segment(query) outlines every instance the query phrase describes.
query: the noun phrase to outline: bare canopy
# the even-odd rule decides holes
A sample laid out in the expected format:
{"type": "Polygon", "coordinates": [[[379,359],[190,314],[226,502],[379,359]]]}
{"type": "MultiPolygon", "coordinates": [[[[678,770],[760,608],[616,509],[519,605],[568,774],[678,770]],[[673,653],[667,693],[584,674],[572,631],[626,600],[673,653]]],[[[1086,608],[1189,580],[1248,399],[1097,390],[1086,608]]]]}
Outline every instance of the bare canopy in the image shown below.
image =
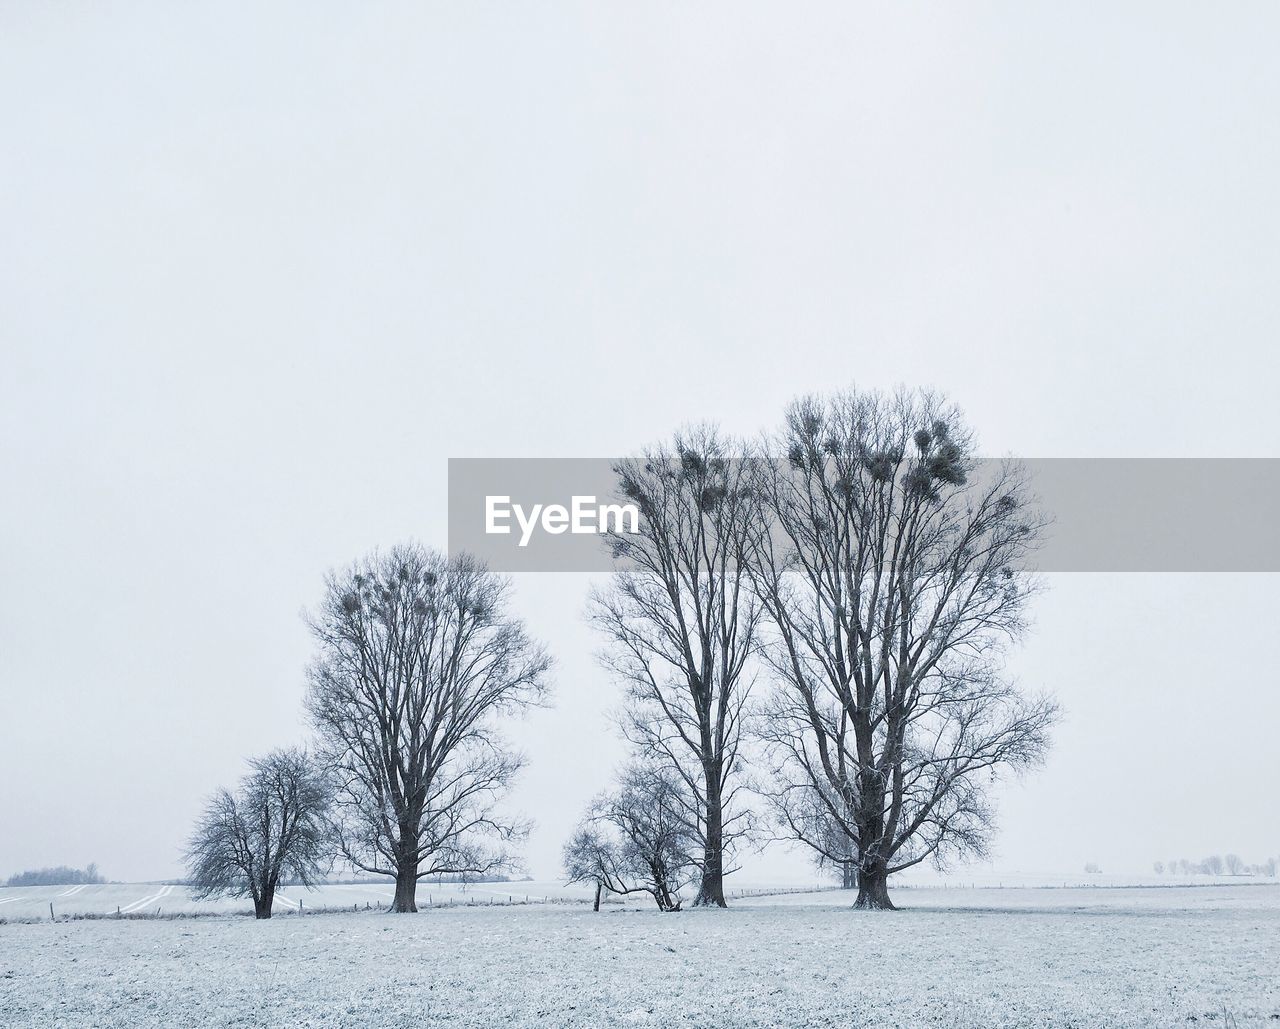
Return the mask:
{"type": "Polygon", "coordinates": [[[1023,566],[1044,525],[1017,465],[987,461],[978,475],[973,442],[956,409],[929,393],[852,393],[794,403],[776,445],[786,459],[758,464],[761,495],[775,523],[753,554],[753,581],[772,625],[766,654],[778,681],[760,723],[775,775],[772,798],[784,834],[807,844],[830,862],[843,862],[856,853],[860,907],[889,908],[888,875],[917,863],[961,852],[983,853],[992,821],[985,787],[1000,769],[1021,769],[1041,759],[1057,709],[1049,698],[1023,696],[1002,676],[1002,651],[1022,633],[1035,582],[1023,566]]]}
{"type": "Polygon", "coordinates": [[[568,882],[591,883],[596,886],[595,910],[599,910],[601,890],[620,895],[647,892],[661,911],[678,911],[681,906],[680,890],[701,875],[695,851],[700,840],[688,831],[685,815],[687,804],[679,797],[687,785],[670,767],[659,760],[639,758],[625,768],[616,789],[597,798],[565,847],[563,859],[568,882]]]}
{"type": "Polygon", "coordinates": [[[489,874],[511,866],[510,844],[525,835],[524,824],[499,812],[497,804],[523,762],[500,735],[501,718],[544,699],[549,658],[506,610],[510,584],[467,555],[447,558],[420,546],[408,545],[373,555],[328,578],[325,600],[309,620],[319,651],[310,673],[309,710],[338,778],[336,832],[343,855],[359,869],[396,878],[394,911],[416,911],[416,880],[435,873],[489,874]]]}
{"type": "Polygon", "coordinates": [[[235,795],[223,788],[211,797],[188,843],[187,860],[192,895],[201,898],[220,895],[251,896],[257,919],[270,918],[275,894],[283,879],[292,879],[310,886],[327,871],[330,863],[330,847],[325,821],[331,797],[324,774],[304,751],[296,749],[278,750],[251,762],[252,769],[235,795]]]}
{"type": "Polygon", "coordinates": [[[700,841],[701,878],[694,904],[725,906],[723,881],[727,854],[745,828],[745,809],[736,804],[745,710],[751,684],[750,664],[761,608],[750,591],[745,558],[750,540],[762,525],[742,456],[712,428],[700,428],[677,436],[673,449],[660,448],[617,466],[620,493],[638,506],[642,517],[639,533],[611,535],[614,554],[626,563],[608,588],[593,593],[590,617],[608,639],[605,661],[627,687],[624,732],[641,751],[667,762],[685,784],[679,795],[690,834],[700,841]]]}

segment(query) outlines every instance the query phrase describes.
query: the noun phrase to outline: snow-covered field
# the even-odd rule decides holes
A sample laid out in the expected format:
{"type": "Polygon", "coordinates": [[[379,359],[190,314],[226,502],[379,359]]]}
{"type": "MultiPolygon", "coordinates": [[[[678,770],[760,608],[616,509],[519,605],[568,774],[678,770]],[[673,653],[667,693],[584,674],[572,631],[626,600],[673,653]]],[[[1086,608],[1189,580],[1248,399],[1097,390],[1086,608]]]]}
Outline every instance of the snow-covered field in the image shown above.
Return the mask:
{"type": "MultiPolygon", "coordinates": [[[[98,885],[0,888],[0,922],[50,918],[50,904],[56,917],[174,914],[251,913],[252,906],[247,899],[194,900],[182,885],[158,883],[111,884],[98,885]]],[[[1000,889],[1007,900],[1021,890],[1033,890],[1034,903],[1054,904],[1044,892],[1070,886],[1070,896],[1080,896],[1077,886],[1093,889],[1139,886],[1166,889],[1172,884],[1242,886],[1240,878],[1169,880],[1150,877],[1118,876],[1082,883],[1067,876],[971,873],[952,877],[900,877],[893,890],[898,899],[919,897],[936,906],[944,895],[966,896],[974,891],[1000,889]]],[[[508,883],[450,884],[421,883],[417,894],[419,907],[590,901],[591,888],[551,881],[521,881],[508,883]]],[[[359,884],[328,884],[314,890],[286,886],[277,895],[274,908],[276,914],[311,911],[388,906],[394,893],[391,883],[363,883],[359,884]]],[[[787,903],[785,895],[799,893],[805,886],[743,882],[728,890],[731,899],[736,901],[764,892],[773,897],[772,903],[787,903]]],[[[1276,885],[1275,879],[1245,880],[1251,884],[1276,885]]],[[[814,897],[801,893],[799,903],[812,903],[814,897]]],[[[639,899],[628,902],[643,907],[639,899]]]]}
{"type": "MultiPolygon", "coordinates": [[[[215,913],[252,912],[252,904],[246,899],[194,900],[185,886],[153,883],[0,888],[0,922],[50,917],[50,904],[56,917],[215,913]]],[[[522,882],[458,885],[421,883],[417,894],[419,906],[475,905],[572,901],[585,901],[591,893],[583,887],[568,887],[558,882],[522,882]]],[[[328,884],[314,890],[288,886],[276,894],[274,913],[296,912],[301,902],[303,910],[370,908],[388,907],[395,891],[390,883],[328,884]]]]}
{"type": "Polygon", "coordinates": [[[0,926],[0,1023],[7,1025],[435,1025],[944,1026],[1277,1025],[1280,1018],[1280,886],[1257,885],[1127,889],[908,889],[894,895],[904,909],[896,913],[855,913],[841,893],[741,899],[729,911],[688,911],[672,915],[619,906],[597,914],[582,904],[438,905],[413,917],[361,911],[284,917],[265,922],[232,915],[201,919],[50,921],[0,926]]]}

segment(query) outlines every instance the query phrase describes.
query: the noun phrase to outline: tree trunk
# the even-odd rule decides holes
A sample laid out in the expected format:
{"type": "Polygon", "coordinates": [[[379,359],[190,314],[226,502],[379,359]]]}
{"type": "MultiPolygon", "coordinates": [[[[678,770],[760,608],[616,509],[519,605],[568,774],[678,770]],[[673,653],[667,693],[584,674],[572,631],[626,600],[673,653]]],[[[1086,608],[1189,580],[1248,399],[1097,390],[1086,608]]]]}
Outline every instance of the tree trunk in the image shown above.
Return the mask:
{"type": "Polygon", "coordinates": [[[404,913],[417,912],[416,899],[417,865],[400,866],[397,873],[394,899],[390,911],[404,913]]]}
{"type": "Polygon", "coordinates": [[[595,894],[594,905],[593,910],[597,912],[600,910],[602,889],[602,884],[597,883],[595,894]]]}
{"type": "MultiPolygon", "coordinates": [[[[888,874],[887,867],[884,812],[885,806],[885,789],[882,779],[868,771],[870,764],[868,759],[859,775],[862,780],[860,806],[865,815],[858,820],[857,833],[858,863],[858,892],[854,908],[876,910],[895,910],[888,894],[887,883],[888,874]]],[[[859,754],[871,755],[871,747],[869,739],[865,746],[860,733],[859,754]]]]}
{"type": "Polygon", "coordinates": [[[855,860],[851,858],[842,861],[842,876],[841,889],[856,889],[858,885],[857,865],[855,860]]]}
{"type": "Polygon", "coordinates": [[[859,883],[859,890],[854,907],[860,909],[883,910],[896,910],[889,897],[887,886],[887,872],[884,864],[878,864],[862,868],[858,877],[859,883]]]}
{"type": "Polygon", "coordinates": [[[667,883],[665,868],[656,863],[651,863],[650,867],[653,886],[652,895],[660,911],[664,912],[679,911],[680,903],[672,894],[667,883]]]}
{"type": "Polygon", "coordinates": [[[693,907],[715,906],[723,908],[727,907],[723,887],[723,813],[720,792],[719,773],[712,772],[707,774],[706,840],[702,873],[698,893],[694,901],[693,907]]]}
{"type": "Polygon", "coordinates": [[[274,890],[265,890],[259,896],[255,897],[254,902],[255,918],[260,919],[267,919],[271,918],[274,898],[274,890]]]}

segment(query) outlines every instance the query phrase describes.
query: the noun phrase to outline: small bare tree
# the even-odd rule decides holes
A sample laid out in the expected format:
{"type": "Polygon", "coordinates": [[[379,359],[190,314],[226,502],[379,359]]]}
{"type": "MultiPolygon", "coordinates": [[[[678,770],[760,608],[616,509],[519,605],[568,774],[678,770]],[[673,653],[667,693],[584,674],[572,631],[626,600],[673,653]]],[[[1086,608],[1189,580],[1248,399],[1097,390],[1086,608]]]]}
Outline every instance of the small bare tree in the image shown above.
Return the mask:
{"type": "Polygon", "coordinates": [[[793,404],[777,444],[787,460],[759,463],[759,491],[775,521],[773,533],[761,536],[753,564],[755,588],[768,613],[771,631],[764,649],[779,684],[760,723],[776,777],[772,797],[782,831],[827,856],[832,838],[856,845],[860,907],[889,908],[888,876],[919,862],[961,852],[983,853],[992,819],[984,787],[1001,769],[1022,769],[1041,759],[1057,709],[1048,698],[1026,698],[1000,676],[1002,646],[1021,635],[1034,582],[1020,566],[1043,526],[1019,468],[1002,464],[984,481],[975,481],[974,445],[956,410],[930,394],[851,394],[793,404]]]}
{"type": "Polygon", "coordinates": [[[1238,854],[1230,853],[1225,856],[1225,865],[1227,873],[1234,876],[1243,874],[1245,870],[1245,865],[1243,860],[1238,854]]]}
{"type": "Polygon", "coordinates": [[[640,508],[640,533],[611,535],[614,554],[624,563],[609,589],[593,593],[590,618],[609,640],[604,660],[628,688],[624,733],[644,753],[656,755],[678,774],[686,788],[679,791],[689,831],[700,840],[701,877],[695,905],[726,906],[723,883],[727,855],[746,829],[746,809],[736,804],[745,706],[752,683],[749,665],[761,611],[749,589],[745,559],[751,538],[761,529],[760,513],[741,454],[712,428],[700,428],[676,437],[674,449],[658,449],[617,466],[620,493],[640,508]]]}
{"type": "Polygon", "coordinates": [[[311,669],[308,706],[338,780],[335,829],[342,853],[356,868],[395,878],[394,912],[416,911],[416,883],[422,877],[441,874],[486,875],[510,868],[514,859],[509,845],[525,836],[526,824],[502,815],[496,805],[523,763],[498,732],[502,717],[543,701],[550,659],[506,610],[510,583],[465,554],[450,559],[414,544],[371,556],[342,573],[328,576],[325,601],[309,621],[320,652],[311,669]]]}
{"type": "Polygon", "coordinates": [[[620,895],[647,892],[661,911],[679,911],[681,906],[680,890],[700,877],[700,867],[694,852],[701,841],[688,831],[686,818],[687,802],[679,795],[688,787],[672,769],[652,760],[639,760],[627,767],[616,790],[597,798],[565,847],[563,859],[568,882],[593,883],[596,887],[595,908],[598,912],[602,891],[620,895]]]}
{"type": "Polygon", "coordinates": [[[618,870],[619,860],[616,843],[597,826],[585,818],[563,848],[562,861],[568,883],[589,883],[595,886],[593,910],[599,912],[601,904],[603,891],[618,881],[618,870]]]}
{"type": "Polygon", "coordinates": [[[251,771],[235,794],[223,788],[211,797],[190,839],[186,856],[192,893],[199,898],[222,895],[252,897],[256,918],[270,918],[274,897],[281,881],[295,880],[309,887],[325,874],[331,863],[331,849],[325,828],[331,793],[324,774],[303,750],[279,750],[251,762],[251,771]]]}
{"type": "MultiPolygon", "coordinates": [[[[818,870],[838,875],[841,889],[856,889],[858,885],[858,855],[856,843],[844,827],[851,815],[847,811],[842,819],[833,817],[826,802],[816,790],[798,790],[789,797],[785,808],[788,818],[782,839],[803,840],[812,851],[818,870]]],[[[766,785],[761,792],[769,797],[769,790],[766,785]]]]}

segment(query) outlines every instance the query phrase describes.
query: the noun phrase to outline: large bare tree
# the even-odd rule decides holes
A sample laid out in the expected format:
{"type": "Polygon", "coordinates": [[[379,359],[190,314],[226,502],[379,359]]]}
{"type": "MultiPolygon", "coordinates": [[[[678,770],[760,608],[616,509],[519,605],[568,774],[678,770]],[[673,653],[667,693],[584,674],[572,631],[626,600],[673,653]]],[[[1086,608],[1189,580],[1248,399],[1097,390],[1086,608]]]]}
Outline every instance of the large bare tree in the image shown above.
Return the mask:
{"type": "Polygon", "coordinates": [[[746,828],[746,809],[733,803],[738,790],[744,711],[751,685],[750,664],[761,610],[750,590],[745,560],[752,536],[760,530],[759,510],[741,452],[714,429],[705,426],[677,436],[672,448],[659,448],[617,465],[620,493],[640,509],[638,534],[613,533],[610,542],[621,566],[610,587],[593,593],[590,616],[609,641],[604,660],[628,687],[624,732],[642,750],[666,760],[685,782],[689,829],[701,841],[701,880],[694,904],[725,906],[723,881],[727,853],[746,828]]]}
{"type": "Polygon", "coordinates": [[[1027,605],[1037,585],[1023,565],[1045,526],[1021,469],[1011,462],[983,462],[980,475],[972,438],[955,408],[931,394],[902,391],[893,395],[855,392],[794,403],[776,445],[787,458],[757,465],[761,493],[774,522],[772,535],[761,536],[753,564],[756,588],[770,618],[768,660],[779,681],[760,723],[777,778],[772,797],[784,832],[836,863],[847,859],[851,843],[857,855],[858,907],[889,908],[888,876],[928,858],[938,862],[957,852],[983,853],[992,824],[986,786],[1002,770],[1025,768],[1041,759],[1057,711],[1050,698],[1024,696],[1002,676],[1002,653],[1024,630],[1027,605]]]}
{"type": "Polygon", "coordinates": [[[416,911],[416,882],[431,874],[490,874],[511,866],[510,844],[525,835],[525,825],[498,812],[498,801],[523,763],[499,733],[501,718],[544,699],[549,657],[506,610],[510,583],[465,554],[451,559],[414,544],[375,554],[328,578],[325,600],[309,620],[319,651],[310,673],[309,710],[339,780],[335,829],[344,855],[356,868],[395,877],[394,911],[416,911]]]}
{"type": "Polygon", "coordinates": [[[211,797],[190,838],[187,851],[189,882],[194,896],[251,896],[257,919],[270,918],[275,894],[283,879],[293,879],[309,887],[328,870],[332,850],[325,826],[331,797],[326,776],[304,751],[288,748],[251,761],[251,771],[235,794],[223,788],[211,797]]]}

